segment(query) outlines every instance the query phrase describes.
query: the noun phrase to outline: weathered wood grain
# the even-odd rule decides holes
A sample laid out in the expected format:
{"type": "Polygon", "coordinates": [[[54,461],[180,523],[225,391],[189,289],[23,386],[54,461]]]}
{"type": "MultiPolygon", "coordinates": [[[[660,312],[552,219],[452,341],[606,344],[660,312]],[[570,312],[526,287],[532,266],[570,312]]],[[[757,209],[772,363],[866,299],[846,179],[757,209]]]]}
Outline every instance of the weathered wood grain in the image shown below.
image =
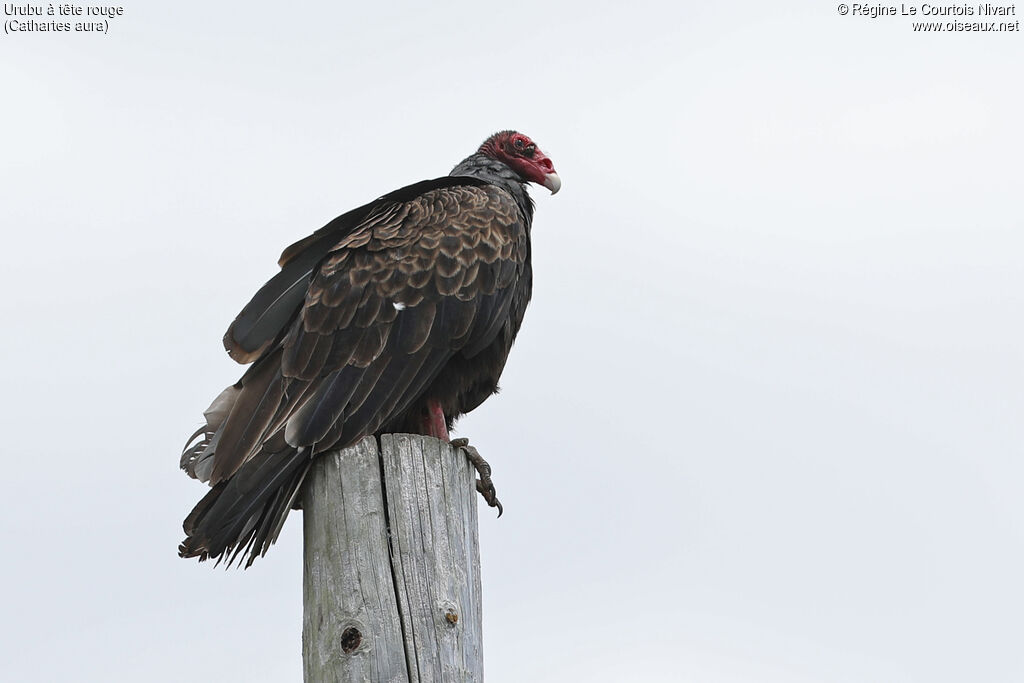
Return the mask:
{"type": "Polygon", "coordinates": [[[475,476],[463,453],[434,438],[412,435],[383,435],[381,455],[371,437],[350,448],[319,457],[313,468],[303,497],[305,545],[303,654],[306,683],[353,681],[474,682],[483,681],[481,593],[475,476]]]}

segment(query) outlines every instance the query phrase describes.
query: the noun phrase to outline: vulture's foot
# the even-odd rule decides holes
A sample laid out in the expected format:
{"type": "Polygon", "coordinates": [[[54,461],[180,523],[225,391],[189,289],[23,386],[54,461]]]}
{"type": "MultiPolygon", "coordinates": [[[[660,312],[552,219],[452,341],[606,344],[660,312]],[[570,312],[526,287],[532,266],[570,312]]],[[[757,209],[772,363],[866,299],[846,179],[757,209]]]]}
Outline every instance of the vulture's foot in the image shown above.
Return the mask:
{"type": "Polygon", "coordinates": [[[503,508],[496,495],[496,491],[491,478],[491,467],[480,455],[476,448],[469,445],[469,438],[457,438],[450,442],[452,446],[464,452],[468,460],[474,467],[480,477],[476,482],[476,488],[490,507],[497,507],[499,518],[503,512],[503,508]]]}

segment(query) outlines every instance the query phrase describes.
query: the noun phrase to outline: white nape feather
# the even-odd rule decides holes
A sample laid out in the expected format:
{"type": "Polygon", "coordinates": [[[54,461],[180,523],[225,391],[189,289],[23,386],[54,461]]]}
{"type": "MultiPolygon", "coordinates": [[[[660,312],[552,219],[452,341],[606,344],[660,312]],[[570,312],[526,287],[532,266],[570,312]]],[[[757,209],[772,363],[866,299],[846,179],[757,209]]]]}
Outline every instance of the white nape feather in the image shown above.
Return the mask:
{"type": "Polygon", "coordinates": [[[393,306],[396,311],[401,311],[405,309],[406,305],[403,303],[397,302],[393,302],[393,306]]]}

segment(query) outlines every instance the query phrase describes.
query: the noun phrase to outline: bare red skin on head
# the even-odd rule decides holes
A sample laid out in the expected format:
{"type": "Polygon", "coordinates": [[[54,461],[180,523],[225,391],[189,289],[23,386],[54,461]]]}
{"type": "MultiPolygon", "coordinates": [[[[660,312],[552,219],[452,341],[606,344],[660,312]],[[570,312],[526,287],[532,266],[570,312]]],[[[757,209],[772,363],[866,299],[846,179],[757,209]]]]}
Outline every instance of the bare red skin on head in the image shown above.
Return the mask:
{"type": "Polygon", "coordinates": [[[483,154],[506,164],[527,180],[543,185],[547,175],[555,173],[552,161],[543,153],[529,137],[515,131],[503,131],[492,136],[482,144],[478,151],[483,154]]]}

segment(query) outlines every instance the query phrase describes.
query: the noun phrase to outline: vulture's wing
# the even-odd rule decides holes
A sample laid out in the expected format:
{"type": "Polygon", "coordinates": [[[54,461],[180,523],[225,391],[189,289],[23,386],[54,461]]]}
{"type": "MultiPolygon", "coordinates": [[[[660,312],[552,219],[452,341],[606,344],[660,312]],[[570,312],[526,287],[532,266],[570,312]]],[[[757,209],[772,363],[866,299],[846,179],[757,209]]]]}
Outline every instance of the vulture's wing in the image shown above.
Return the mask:
{"type": "Polygon", "coordinates": [[[461,185],[484,185],[483,181],[472,178],[449,176],[413,184],[387,194],[367,204],[339,216],[311,235],[287,247],[278,260],[282,270],[262,287],[234,320],[224,336],[224,345],[230,356],[241,364],[250,363],[264,354],[284,333],[303,302],[313,271],[331,249],[368,220],[374,220],[426,192],[461,185]]]}
{"type": "Polygon", "coordinates": [[[525,220],[513,198],[500,188],[455,177],[444,184],[400,201],[382,197],[354,225],[329,226],[284,252],[283,269],[253,299],[229,330],[225,344],[259,360],[234,389],[229,413],[215,435],[217,445],[210,480],[212,485],[227,479],[259,451],[262,444],[282,430],[288,446],[319,452],[349,443],[403,414],[457,352],[470,357],[491,343],[508,320],[515,283],[529,257],[525,220]]]}

